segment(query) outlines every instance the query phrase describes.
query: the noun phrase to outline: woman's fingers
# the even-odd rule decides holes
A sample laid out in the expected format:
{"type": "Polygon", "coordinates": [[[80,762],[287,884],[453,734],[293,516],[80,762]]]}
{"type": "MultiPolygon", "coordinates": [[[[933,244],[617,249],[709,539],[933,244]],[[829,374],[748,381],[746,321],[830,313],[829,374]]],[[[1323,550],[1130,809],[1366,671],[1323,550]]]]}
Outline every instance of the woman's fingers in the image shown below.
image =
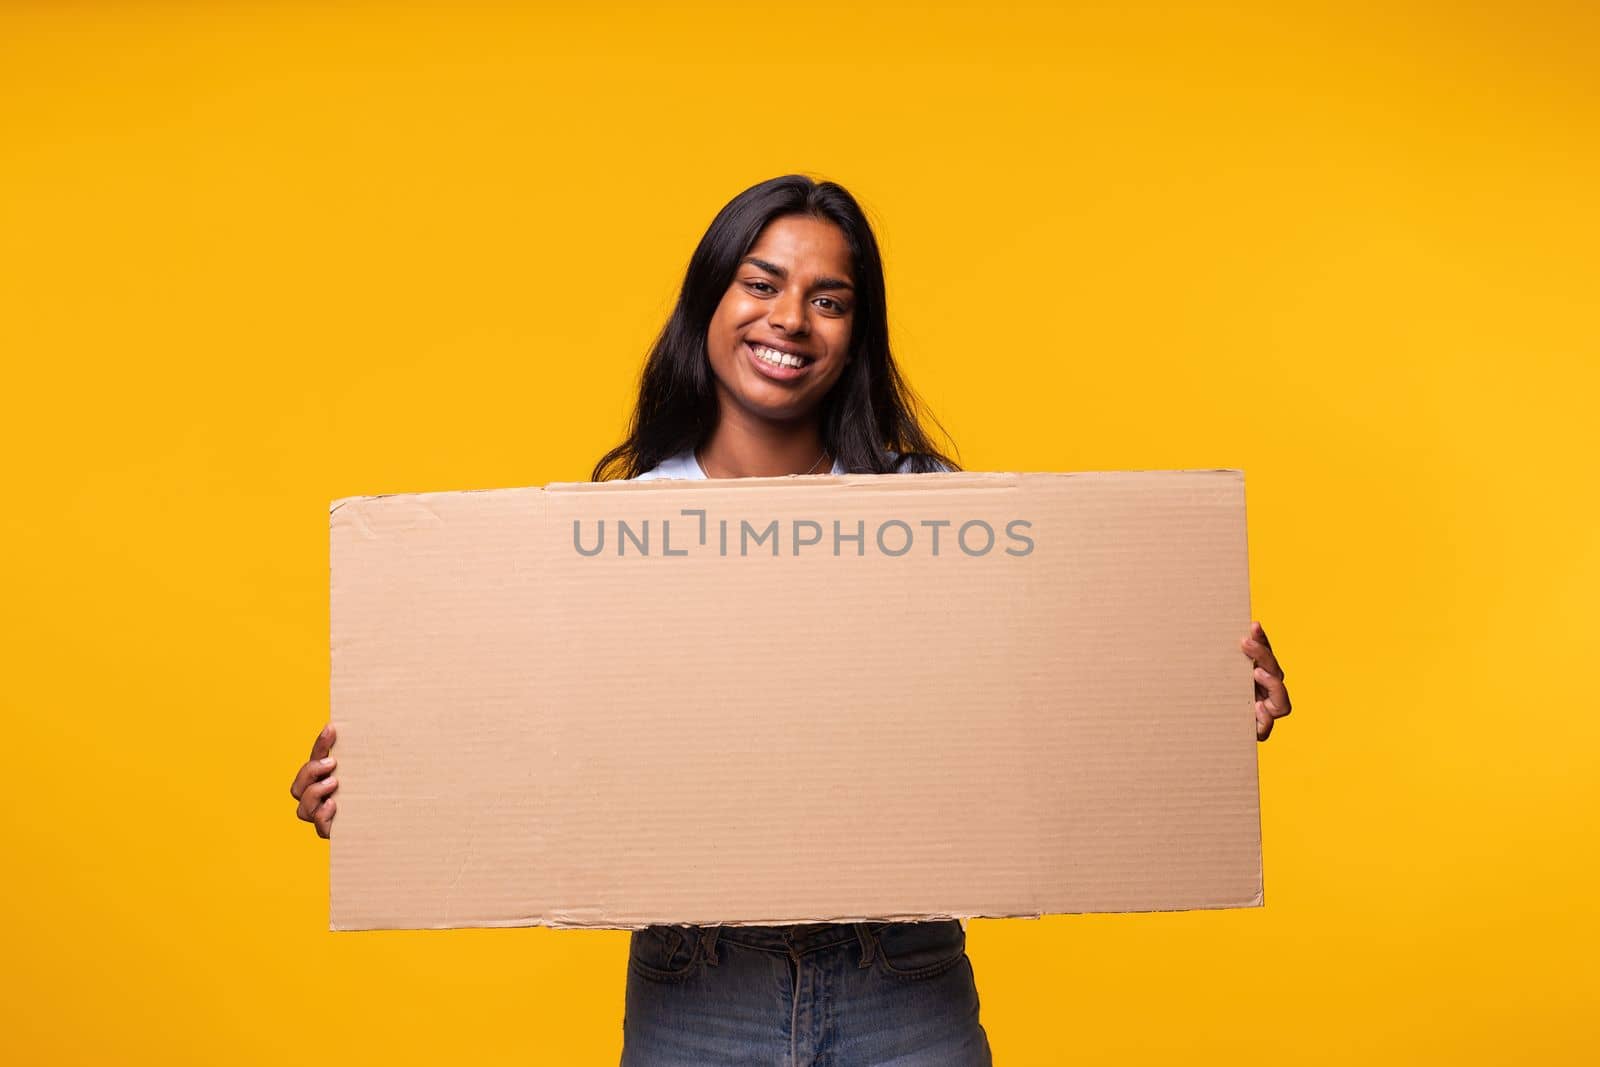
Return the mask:
{"type": "Polygon", "coordinates": [[[290,787],[291,796],[300,801],[308,787],[331,773],[338,763],[331,755],[308,761],[301,767],[290,787]]]}
{"type": "Polygon", "coordinates": [[[313,817],[313,822],[319,836],[326,839],[331,837],[331,824],[336,811],[336,800],[330,797],[319,806],[313,817]]]}
{"type": "Polygon", "coordinates": [[[1270,673],[1265,669],[1258,667],[1253,671],[1259,699],[1258,705],[1264,706],[1274,719],[1283,717],[1289,714],[1292,708],[1286,687],[1281,677],[1270,673]]]}
{"type": "Polygon", "coordinates": [[[315,740],[308,760],[299,770],[291,784],[290,791],[292,797],[298,801],[297,818],[314,824],[320,837],[327,838],[331,836],[331,823],[337,806],[330,795],[337,789],[338,781],[331,775],[338,762],[330,754],[336,739],[336,730],[331,722],[326,724],[315,740]]]}
{"type": "Polygon", "coordinates": [[[314,816],[320,806],[337,788],[338,779],[330,776],[313,783],[304,789],[297,811],[298,818],[308,822],[315,821],[314,816]]]}
{"type": "Polygon", "coordinates": [[[1257,730],[1258,740],[1264,740],[1269,736],[1275,720],[1289,714],[1292,707],[1284,679],[1284,672],[1269,644],[1267,637],[1259,621],[1253,621],[1248,635],[1241,640],[1241,649],[1252,661],[1255,686],[1257,730]]]}
{"type": "Polygon", "coordinates": [[[331,722],[326,724],[315,740],[309,759],[314,761],[329,755],[336,738],[336,730],[331,722]]]}
{"type": "Polygon", "coordinates": [[[1259,622],[1253,622],[1250,634],[1241,640],[1241,647],[1255,664],[1282,678],[1283,671],[1259,622]]]}

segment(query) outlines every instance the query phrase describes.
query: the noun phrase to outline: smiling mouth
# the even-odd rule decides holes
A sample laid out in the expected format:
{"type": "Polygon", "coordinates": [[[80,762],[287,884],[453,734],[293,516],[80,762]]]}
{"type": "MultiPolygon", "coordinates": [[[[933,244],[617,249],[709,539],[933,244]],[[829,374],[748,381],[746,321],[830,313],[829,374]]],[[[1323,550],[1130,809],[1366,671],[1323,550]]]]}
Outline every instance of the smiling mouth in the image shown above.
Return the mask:
{"type": "Polygon", "coordinates": [[[811,357],[780,351],[765,345],[746,342],[747,346],[755,358],[768,365],[777,368],[802,369],[814,361],[811,357]]]}

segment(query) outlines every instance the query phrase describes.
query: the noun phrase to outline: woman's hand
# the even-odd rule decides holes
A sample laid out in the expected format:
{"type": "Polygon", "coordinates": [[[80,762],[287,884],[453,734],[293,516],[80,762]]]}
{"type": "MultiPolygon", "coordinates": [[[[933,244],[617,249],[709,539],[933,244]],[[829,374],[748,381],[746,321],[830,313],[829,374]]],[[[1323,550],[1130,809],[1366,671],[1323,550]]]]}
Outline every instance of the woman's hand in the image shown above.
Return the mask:
{"type": "Polygon", "coordinates": [[[338,780],[331,776],[337,761],[329,754],[336,739],[336,731],[330,722],[318,735],[311,751],[310,759],[302,766],[291,784],[290,793],[299,803],[297,815],[301,820],[314,823],[319,836],[325,839],[331,837],[331,825],[336,809],[336,803],[331,794],[337,789],[338,780]]]}
{"type": "Polygon", "coordinates": [[[1241,641],[1242,651],[1254,662],[1256,724],[1258,741],[1264,741],[1269,737],[1275,720],[1288,715],[1293,710],[1284,681],[1284,673],[1259,622],[1253,620],[1250,633],[1241,641]]]}

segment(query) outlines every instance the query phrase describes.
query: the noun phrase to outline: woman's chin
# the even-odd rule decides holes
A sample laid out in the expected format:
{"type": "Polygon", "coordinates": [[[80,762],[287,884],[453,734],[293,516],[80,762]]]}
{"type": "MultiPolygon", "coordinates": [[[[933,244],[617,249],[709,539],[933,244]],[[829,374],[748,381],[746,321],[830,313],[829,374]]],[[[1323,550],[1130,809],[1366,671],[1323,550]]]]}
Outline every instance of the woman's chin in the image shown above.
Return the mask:
{"type": "Polygon", "coordinates": [[[741,410],[754,417],[774,423],[791,423],[804,420],[815,412],[818,405],[814,397],[798,396],[787,390],[758,390],[743,391],[732,399],[741,410]]]}
{"type": "Polygon", "coordinates": [[[752,416],[775,422],[791,422],[815,413],[821,398],[809,381],[804,387],[794,384],[776,382],[752,373],[736,376],[736,388],[730,389],[719,379],[718,386],[719,401],[724,404],[730,403],[752,416]]]}

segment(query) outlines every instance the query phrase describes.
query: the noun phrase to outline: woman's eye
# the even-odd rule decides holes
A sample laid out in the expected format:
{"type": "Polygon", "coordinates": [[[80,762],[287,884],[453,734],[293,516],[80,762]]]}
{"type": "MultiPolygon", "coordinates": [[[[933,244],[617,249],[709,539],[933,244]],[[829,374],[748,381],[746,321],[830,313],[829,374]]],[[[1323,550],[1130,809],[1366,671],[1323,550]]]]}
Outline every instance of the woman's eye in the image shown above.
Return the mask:
{"type": "Polygon", "coordinates": [[[774,287],[765,282],[757,280],[749,283],[749,287],[758,292],[776,291],[774,287]]]}
{"type": "Polygon", "coordinates": [[[836,312],[841,312],[844,310],[839,303],[831,298],[824,297],[817,300],[818,306],[823,306],[825,310],[836,312]]]}

